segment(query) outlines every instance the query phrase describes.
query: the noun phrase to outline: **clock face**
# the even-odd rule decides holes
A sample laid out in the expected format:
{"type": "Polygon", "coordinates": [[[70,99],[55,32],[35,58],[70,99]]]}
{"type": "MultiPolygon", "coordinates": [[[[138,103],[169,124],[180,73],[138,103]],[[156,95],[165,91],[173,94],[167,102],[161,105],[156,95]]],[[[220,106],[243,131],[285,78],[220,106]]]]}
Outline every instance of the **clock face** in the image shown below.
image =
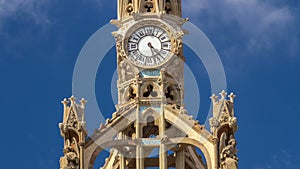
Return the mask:
{"type": "Polygon", "coordinates": [[[145,26],[141,28],[139,28],[132,33],[128,39],[127,45],[128,43],[128,45],[127,49],[129,58],[133,61],[136,65],[144,67],[152,67],[159,66],[166,62],[170,57],[171,55],[172,45],[169,34],[163,29],[159,27],[155,26],[145,26]]]}

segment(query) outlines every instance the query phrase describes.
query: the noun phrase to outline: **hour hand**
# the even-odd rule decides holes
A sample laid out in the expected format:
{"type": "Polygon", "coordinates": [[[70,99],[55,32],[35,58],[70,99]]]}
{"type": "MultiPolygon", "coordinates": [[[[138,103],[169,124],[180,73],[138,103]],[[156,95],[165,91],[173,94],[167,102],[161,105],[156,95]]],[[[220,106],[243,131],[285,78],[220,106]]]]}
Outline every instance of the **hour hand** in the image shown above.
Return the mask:
{"type": "Polygon", "coordinates": [[[152,45],[149,41],[148,45],[150,48],[151,52],[153,56],[157,54],[158,52],[159,54],[159,50],[158,50],[152,46],[152,45]]]}
{"type": "Polygon", "coordinates": [[[151,43],[150,41],[148,44],[148,47],[153,48],[152,44],[151,43]]]}
{"type": "Polygon", "coordinates": [[[149,41],[148,46],[150,49],[153,57],[155,55],[154,50],[153,52],[154,48],[150,42],[149,41]]]}
{"type": "Polygon", "coordinates": [[[155,56],[155,49],[153,48],[149,49],[151,50],[152,56],[155,56]]]}

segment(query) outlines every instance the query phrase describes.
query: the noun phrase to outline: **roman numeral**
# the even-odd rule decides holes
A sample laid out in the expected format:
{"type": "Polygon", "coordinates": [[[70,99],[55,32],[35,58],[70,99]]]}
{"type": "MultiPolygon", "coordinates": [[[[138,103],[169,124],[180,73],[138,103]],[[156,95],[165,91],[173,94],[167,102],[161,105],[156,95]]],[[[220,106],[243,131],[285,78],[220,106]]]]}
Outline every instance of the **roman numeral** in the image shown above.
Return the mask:
{"type": "Polygon", "coordinates": [[[137,50],[137,44],[135,43],[129,43],[128,46],[129,51],[137,50]]]}
{"type": "Polygon", "coordinates": [[[135,34],[134,34],[129,38],[129,42],[135,43],[139,43],[137,42],[141,39],[135,34]]]}
{"type": "Polygon", "coordinates": [[[133,50],[135,51],[130,52],[130,56],[134,59],[137,59],[137,57],[139,54],[137,50],[133,50]]]}
{"type": "Polygon", "coordinates": [[[167,39],[167,38],[164,34],[161,38],[160,36],[160,40],[163,41],[167,39]]]}
{"type": "Polygon", "coordinates": [[[155,60],[156,64],[160,64],[160,61],[156,56],[155,60]]]}
{"type": "Polygon", "coordinates": [[[153,35],[154,31],[154,28],[152,27],[148,27],[146,28],[145,29],[146,35],[153,35]]]}
{"type": "Polygon", "coordinates": [[[159,28],[155,28],[154,34],[156,37],[160,37],[163,33],[163,32],[164,31],[159,28]]]}
{"type": "Polygon", "coordinates": [[[170,45],[165,43],[161,46],[163,46],[163,48],[168,48],[169,46],[170,45]]]}
{"type": "Polygon", "coordinates": [[[146,65],[153,65],[154,63],[153,59],[149,57],[147,57],[146,60],[146,65]]]}
{"type": "Polygon", "coordinates": [[[162,48],[165,50],[170,50],[171,48],[171,43],[170,42],[166,42],[162,44],[162,48]]]}
{"type": "Polygon", "coordinates": [[[160,51],[160,55],[164,58],[166,58],[168,55],[169,53],[170,52],[164,49],[161,49],[160,51]]]}
{"type": "Polygon", "coordinates": [[[139,29],[141,30],[138,30],[136,34],[141,38],[145,36],[146,34],[144,29],[139,29]]]}
{"type": "Polygon", "coordinates": [[[146,59],[146,57],[142,55],[139,55],[136,60],[142,64],[144,64],[146,59]]]}

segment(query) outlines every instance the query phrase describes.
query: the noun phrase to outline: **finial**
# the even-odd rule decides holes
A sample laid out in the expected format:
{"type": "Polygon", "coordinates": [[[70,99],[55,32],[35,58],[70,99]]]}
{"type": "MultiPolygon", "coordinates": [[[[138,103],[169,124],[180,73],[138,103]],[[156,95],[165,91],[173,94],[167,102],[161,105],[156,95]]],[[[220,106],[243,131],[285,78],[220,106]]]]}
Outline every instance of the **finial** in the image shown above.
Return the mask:
{"type": "Polygon", "coordinates": [[[230,100],[233,104],[235,97],[236,99],[236,95],[234,95],[234,93],[232,93],[228,96],[230,100]]]}
{"type": "Polygon", "coordinates": [[[110,123],[110,119],[108,117],[106,120],[106,124],[105,122],[106,125],[110,123]]]}
{"type": "Polygon", "coordinates": [[[178,38],[182,38],[183,37],[185,33],[182,31],[177,31],[176,34],[177,39],[178,38]]]}
{"type": "Polygon", "coordinates": [[[86,103],[87,103],[87,99],[86,101],[83,97],[80,101],[82,108],[84,108],[86,103]]]}
{"type": "Polygon", "coordinates": [[[74,95],[72,95],[69,99],[72,105],[76,105],[75,104],[76,99],[74,95]]]}
{"type": "Polygon", "coordinates": [[[209,98],[213,101],[214,104],[216,102],[219,97],[214,94],[209,98]]]}
{"type": "Polygon", "coordinates": [[[67,106],[67,105],[69,102],[65,97],[63,101],[60,102],[65,106],[67,106]]]}
{"type": "Polygon", "coordinates": [[[123,27],[122,26],[122,23],[118,20],[112,20],[109,22],[119,28],[123,27]]]}
{"type": "Polygon", "coordinates": [[[224,90],[220,93],[219,93],[221,96],[221,100],[225,100],[227,95],[227,94],[224,90]]]}

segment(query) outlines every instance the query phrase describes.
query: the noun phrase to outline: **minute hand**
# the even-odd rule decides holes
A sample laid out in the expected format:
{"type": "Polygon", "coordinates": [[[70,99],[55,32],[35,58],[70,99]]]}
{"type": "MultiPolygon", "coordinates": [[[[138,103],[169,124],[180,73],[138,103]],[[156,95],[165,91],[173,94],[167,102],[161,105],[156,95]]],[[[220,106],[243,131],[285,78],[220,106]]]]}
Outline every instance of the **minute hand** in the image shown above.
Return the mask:
{"type": "Polygon", "coordinates": [[[149,41],[148,45],[150,49],[153,56],[155,56],[159,51],[153,47],[151,43],[149,41]]]}
{"type": "Polygon", "coordinates": [[[148,44],[149,49],[150,48],[152,55],[153,57],[155,54],[155,50],[150,41],[148,44]]]}

